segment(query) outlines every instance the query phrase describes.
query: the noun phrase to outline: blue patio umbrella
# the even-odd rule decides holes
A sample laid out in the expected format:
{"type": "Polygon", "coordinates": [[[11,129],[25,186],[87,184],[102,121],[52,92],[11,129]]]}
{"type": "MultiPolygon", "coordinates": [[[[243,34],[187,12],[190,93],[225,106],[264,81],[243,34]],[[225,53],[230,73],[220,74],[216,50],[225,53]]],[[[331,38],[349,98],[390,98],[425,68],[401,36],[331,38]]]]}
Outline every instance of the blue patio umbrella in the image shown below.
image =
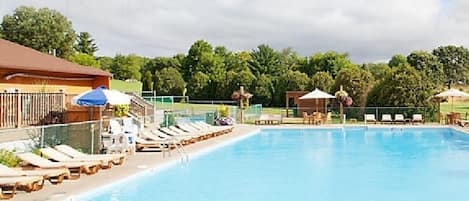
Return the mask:
{"type": "MultiPolygon", "coordinates": [[[[114,105],[130,105],[131,99],[129,95],[120,92],[115,90],[108,90],[105,86],[101,86],[96,88],[82,93],[72,98],[71,102],[73,105],[94,107],[95,106],[100,107],[99,112],[100,120],[99,127],[99,131],[101,134],[102,126],[102,110],[107,104],[114,105]]],[[[93,153],[93,145],[91,150],[93,153]]],[[[94,139],[94,137],[91,138],[94,139]]]]}
{"type": "Polygon", "coordinates": [[[126,105],[130,104],[130,99],[132,99],[128,95],[115,90],[108,90],[105,86],[101,86],[91,90],[87,91],[76,96],[72,99],[72,104],[76,105],[85,106],[104,106],[109,103],[109,104],[114,105],[122,105],[122,104],[126,105]]]}

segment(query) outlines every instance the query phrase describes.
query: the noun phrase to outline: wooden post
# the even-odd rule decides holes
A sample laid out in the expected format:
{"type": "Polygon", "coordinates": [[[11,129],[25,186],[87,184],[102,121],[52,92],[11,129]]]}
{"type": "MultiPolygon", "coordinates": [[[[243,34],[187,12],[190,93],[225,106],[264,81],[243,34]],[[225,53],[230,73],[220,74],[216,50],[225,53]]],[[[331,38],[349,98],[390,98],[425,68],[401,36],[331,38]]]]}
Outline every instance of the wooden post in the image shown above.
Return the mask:
{"type": "MultiPolygon", "coordinates": [[[[342,101],[339,100],[340,106],[340,122],[343,123],[344,123],[344,121],[343,114],[344,116],[343,111],[343,106],[342,101]]],[[[340,90],[338,91],[343,91],[343,87],[344,86],[340,85],[340,90]]]]}
{"type": "Polygon", "coordinates": [[[244,97],[243,99],[244,93],[244,87],[242,86],[240,86],[240,100],[239,98],[240,102],[239,100],[240,104],[240,122],[243,123],[244,123],[244,97]]]}
{"type": "Polygon", "coordinates": [[[16,93],[17,100],[16,103],[17,108],[15,109],[17,109],[16,116],[17,117],[16,122],[16,127],[19,128],[21,127],[22,123],[22,115],[21,106],[22,104],[21,95],[20,93],[16,93]]]}
{"type": "Polygon", "coordinates": [[[286,98],[286,117],[289,117],[289,111],[288,113],[289,107],[289,98],[287,93],[286,98]]]}

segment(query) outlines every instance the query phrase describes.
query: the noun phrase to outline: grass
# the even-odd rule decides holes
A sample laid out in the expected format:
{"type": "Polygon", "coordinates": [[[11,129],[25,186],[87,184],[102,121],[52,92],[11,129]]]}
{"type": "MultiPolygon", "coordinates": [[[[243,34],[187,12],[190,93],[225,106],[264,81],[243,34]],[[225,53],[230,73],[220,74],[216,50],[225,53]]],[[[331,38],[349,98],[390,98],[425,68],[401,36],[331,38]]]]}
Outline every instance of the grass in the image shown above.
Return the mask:
{"type": "Polygon", "coordinates": [[[142,90],[142,83],[140,82],[127,82],[119,80],[111,80],[110,84],[110,88],[116,90],[126,92],[141,92],[142,90]]]}
{"type": "MultiPolygon", "coordinates": [[[[469,102],[454,102],[453,105],[453,110],[454,112],[458,112],[460,113],[465,117],[464,115],[467,113],[469,113],[469,102]]],[[[451,102],[444,102],[446,103],[441,103],[440,107],[440,111],[444,114],[451,112],[451,102]]]]}

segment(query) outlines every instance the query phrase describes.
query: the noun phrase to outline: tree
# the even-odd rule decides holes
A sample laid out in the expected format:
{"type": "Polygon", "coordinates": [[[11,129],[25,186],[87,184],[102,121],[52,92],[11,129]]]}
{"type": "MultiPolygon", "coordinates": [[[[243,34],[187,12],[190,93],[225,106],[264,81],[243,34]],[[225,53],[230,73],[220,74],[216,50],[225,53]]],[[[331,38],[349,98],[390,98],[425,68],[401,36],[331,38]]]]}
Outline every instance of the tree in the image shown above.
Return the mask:
{"type": "Polygon", "coordinates": [[[275,80],[275,90],[274,102],[276,106],[284,106],[285,104],[285,95],[286,91],[294,90],[295,91],[301,91],[305,90],[308,86],[310,82],[310,80],[308,76],[304,73],[298,71],[294,71],[290,70],[285,73],[279,76],[277,80],[275,80]]]}
{"type": "Polygon", "coordinates": [[[223,58],[220,56],[214,53],[212,46],[208,42],[201,40],[194,43],[189,50],[188,54],[185,58],[183,63],[182,70],[185,80],[189,80],[196,72],[201,72],[209,76],[208,94],[211,95],[205,98],[211,98],[213,99],[218,98],[221,93],[220,90],[223,84],[226,72],[224,67],[223,58]]]}
{"type": "Polygon", "coordinates": [[[101,56],[103,57],[98,57],[97,59],[100,64],[100,68],[103,70],[110,72],[111,67],[113,62],[113,58],[105,56],[101,56]]]}
{"type": "Polygon", "coordinates": [[[150,71],[146,71],[143,76],[142,80],[143,86],[143,91],[153,91],[153,84],[154,82],[152,73],[150,71]]]}
{"type": "Polygon", "coordinates": [[[87,32],[80,32],[78,36],[76,42],[76,46],[75,44],[74,49],[78,52],[86,54],[93,56],[94,54],[98,49],[97,44],[96,46],[95,40],[91,38],[91,35],[87,32]]]}
{"type": "Polygon", "coordinates": [[[242,71],[249,71],[253,72],[250,69],[250,63],[252,62],[252,58],[249,52],[245,51],[240,51],[242,52],[237,52],[233,54],[225,60],[225,68],[227,72],[229,71],[233,71],[237,72],[242,71]]]}
{"type": "Polygon", "coordinates": [[[270,106],[272,101],[272,95],[273,91],[274,91],[272,82],[270,78],[266,75],[260,75],[255,82],[255,83],[252,88],[253,88],[252,93],[253,93],[252,102],[261,104],[265,106],[270,106]]]}
{"type": "Polygon", "coordinates": [[[207,42],[202,40],[198,40],[191,46],[187,55],[184,60],[184,64],[182,69],[185,79],[187,80],[196,72],[200,71],[208,75],[217,77],[224,72],[222,59],[215,54],[211,45],[207,42]]]}
{"type": "Polygon", "coordinates": [[[275,76],[282,74],[280,70],[280,60],[279,55],[274,49],[267,45],[263,44],[258,46],[256,50],[253,50],[250,54],[252,58],[252,59],[249,63],[250,68],[253,73],[257,77],[263,74],[275,76]]]}
{"type": "Polygon", "coordinates": [[[280,66],[281,73],[283,73],[287,71],[287,70],[291,70],[295,71],[300,70],[300,67],[305,65],[306,61],[306,58],[302,57],[295,51],[291,48],[286,48],[281,50],[279,54],[280,66]]]}
{"type": "Polygon", "coordinates": [[[348,53],[339,53],[332,51],[324,53],[317,53],[310,57],[306,63],[302,66],[300,70],[310,76],[314,75],[317,72],[323,71],[328,72],[334,77],[337,75],[337,72],[344,68],[348,68],[354,66],[348,57],[348,53]]]}
{"type": "Polygon", "coordinates": [[[244,87],[246,91],[250,91],[250,89],[253,83],[256,79],[256,77],[248,70],[244,70],[238,73],[234,71],[229,71],[226,75],[226,77],[222,85],[222,90],[219,90],[219,95],[226,99],[230,97],[233,91],[239,90],[240,85],[241,86],[245,86],[244,87]],[[222,91],[225,93],[220,93],[222,91]]]}
{"type": "Polygon", "coordinates": [[[96,58],[90,55],[82,53],[77,53],[72,55],[67,59],[70,61],[74,63],[80,64],[80,65],[96,67],[96,68],[100,68],[100,64],[98,60],[96,60],[96,58]]]}
{"type": "Polygon", "coordinates": [[[410,65],[423,74],[425,79],[429,81],[426,81],[430,83],[433,85],[437,86],[443,84],[443,83],[445,79],[445,75],[443,69],[443,65],[439,62],[437,57],[436,56],[425,51],[415,51],[411,53],[411,54],[407,56],[407,60],[410,65]]]}
{"type": "Polygon", "coordinates": [[[334,80],[330,74],[331,73],[325,72],[317,72],[316,75],[315,73],[311,79],[311,82],[310,89],[313,89],[317,88],[326,92],[331,92],[331,90],[334,85],[334,80]]]}
{"type": "Polygon", "coordinates": [[[143,64],[143,59],[137,55],[131,54],[126,56],[124,55],[116,55],[113,60],[110,70],[110,71],[115,79],[124,80],[131,79],[140,80],[141,76],[140,70],[143,64]]]}
{"type": "Polygon", "coordinates": [[[350,68],[345,68],[339,71],[335,81],[334,91],[338,91],[341,85],[343,88],[353,100],[354,105],[362,107],[366,105],[366,98],[368,93],[373,85],[374,79],[370,72],[364,70],[357,67],[350,68]]]}
{"type": "Polygon", "coordinates": [[[0,28],[0,32],[3,36],[4,39],[35,49],[42,52],[51,54],[55,52],[56,56],[63,58],[67,58],[73,54],[73,45],[75,41],[76,35],[71,23],[67,18],[57,11],[46,8],[35,9],[34,7],[21,6],[16,9],[12,15],[5,15],[0,28]]]}
{"type": "Polygon", "coordinates": [[[189,81],[187,86],[188,90],[188,96],[189,96],[193,99],[206,99],[208,96],[208,87],[210,80],[209,76],[199,71],[194,74],[189,81]]]}
{"type": "Polygon", "coordinates": [[[450,45],[448,46],[442,46],[437,48],[433,50],[433,54],[437,57],[439,62],[443,65],[443,69],[446,76],[446,81],[450,84],[460,81],[467,81],[469,74],[469,50],[461,46],[459,47],[450,45]]]}
{"type": "Polygon", "coordinates": [[[416,69],[407,64],[402,64],[394,68],[390,74],[386,75],[386,77],[373,88],[368,98],[368,106],[393,107],[416,107],[423,106],[425,107],[433,104],[429,99],[433,91],[429,84],[416,69]]]}
{"type": "Polygon", "coordinates": [[[157,71],[159,71],[165,68],[176,68],[179,72],[181,69],[181,61],[176,58],[176,56],[174,57],[156,57],[152,59],[151,59],[147,62],[145,64],[142,70],[147,71],[154,73],[157,71]]]}
{"type": "Polygon", "coordinates": [[[389,72],[390,74],[391,68],[385,63],[368,63],[362,65],[362,69],[363,69],[370,72],[373,76],[375,80],[380,80],[384,78],[389,72]]]}
{"type": "Polygon", "coordinates": [[[178,96],[182,95],[185,88],[185,83],[182,77],[182,76],[177,69],[173,68],[165,68],[155,74],[156,80],[156,86],[155,84],[157,94],[160,96],[170,95],[173,96],[178,96]]]}
{"type": "Polygon", "coordinates": [[[395,67],[402,65],[407,64],[407,60],[406,57],[400,54],[395,54],[397,55],[393,55],[391,59],[388,63],[388,66],[392,68],[395,67]]]}

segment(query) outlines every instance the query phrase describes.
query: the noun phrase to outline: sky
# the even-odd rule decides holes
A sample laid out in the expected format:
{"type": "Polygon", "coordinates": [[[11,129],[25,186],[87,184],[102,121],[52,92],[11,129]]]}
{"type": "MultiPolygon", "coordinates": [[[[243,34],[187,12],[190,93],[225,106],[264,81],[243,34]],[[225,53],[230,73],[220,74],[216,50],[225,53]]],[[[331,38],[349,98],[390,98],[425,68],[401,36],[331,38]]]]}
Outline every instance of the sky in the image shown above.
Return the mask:
{"type": "Polygon", "coordinates": [[[33,6],[37,8],[46,7],[58,10],[68,18],[77,32],[89,32],[95,39],[99,48],[97,55],[113,56],[117,54],[126,54],[133,53],[147,57],[170,56],[180,53],[186,53],[194,41],[201,39],[206,40],[214,46],[222,45],[232,51],[253,50],[260,44],[267,44],[278,50],[289,47],[295,49],[300,55],[309,56],[315,53],[329,51],[347,52],[354,63],[386,61],[394,54],[406,55],[415,50],[431,50],[442,45],[458,45],[469,46],[469,1],[465,0],[316,0],[0,0],[0,16],[11,14],[15,8],[22,5],[33,6]]]}

